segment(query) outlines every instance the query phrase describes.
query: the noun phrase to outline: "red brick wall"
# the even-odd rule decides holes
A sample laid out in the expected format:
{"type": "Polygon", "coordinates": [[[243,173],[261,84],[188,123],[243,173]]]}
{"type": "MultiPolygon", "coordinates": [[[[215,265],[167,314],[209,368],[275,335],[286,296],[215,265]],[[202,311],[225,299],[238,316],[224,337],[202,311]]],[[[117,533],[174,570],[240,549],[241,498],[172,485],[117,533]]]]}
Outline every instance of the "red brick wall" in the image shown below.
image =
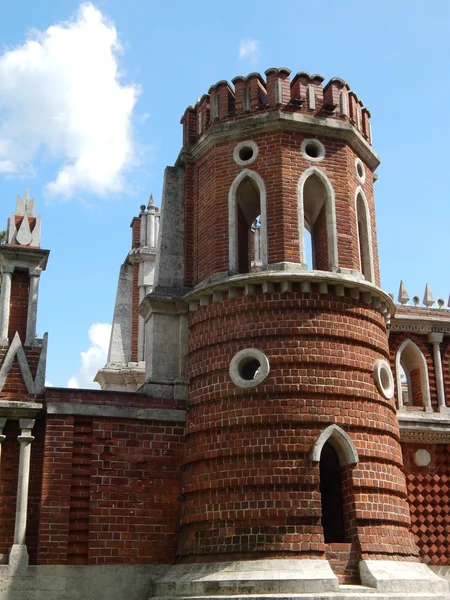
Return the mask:
{"type": "Polygon", "coordinates": [[[15,270],[12,277],[10,312],[8,335],[9,340],[12,340],[16,332],[18,332],[23,343],[25,343],[27,322],[29,287],[29,276],[27,272],[15,270]]]}
{"type": "Polygon", "coordinates": [[[408,492],[408,498],[411,514],[411,529],[420,552],[422,562],[438,565],[450,565],[450,547],[448,541],[448,536],[450,529],[450,445],[416,444],[402,444],[408,492]],[[425,467],[418,467],[414,462],[414,454],[419,449],[425,449],[431,454],[431,463],[425,467]]]}
{"type": "Polygon", "coordinates": [[[320,522],[319,467],[310,462],[309,453],[317,435],[331,423],[339,424],[352,439],[359,453],[359,463],[345,477],[346,512],[350,537],[358,543],[362,556],[412,556],[416,551],[408,529],[410,525],[394,401],[385,401],[377,391],[372,378],[374,360],[389,356],[384,321],[379,313],[350,298],[304,294],[294,285],[293,294],[270,293],[239,297],[201,308],[190,316],[189,358],[190,402],[188,416],[183,490],[184,498],[179,553],[186,560],[225,557],[252,556],[262,551],[274,555],[299,554],[322,555],[325,550],[320,522]],[[236,351],[255,346],[266,353],[272,366],[269,377],[255,389],[243,390],[234,386],[228,372],[230,362],[236,351]]]}
{"type": "MultiPolygon", "coordinates": [[[[14,399],[22,401],[27,400],[35,400],[36,396],[33,394],[29,394],[24,381],[17,358],[16,356],[11,369],[0,393],[0,399],[7,400],[14,400],[14,399]]],[[[41,348],[37,347],[25,347],[24,349],[32,377],[35,378],[38,363],[40,358],[41,348]]],[[[0,365],[2,364],[9,349],[5,347],[0,347],[0,365]]]]}
{"type": "MultiPolygon", "coordinates": [[[[113,418],[48,416],[44,460],[38,564],[106,564],[169,563],[174,561],[179,520],[183,438],[184,427],[175,423],[113,418]]],[[[67,401],[71,396],[80,402],[113,404],[124,406],[128,403],[154,408],[176,407],[176,401],[151,399],[131,394],[127,394],[48,389],[48,399],[67,401]]]]}
{"type": "Polygon", "coordinates": [[[2,433],[7,437],[2,443],[1,454],[0,495],[0,553],[8,553],[13,543],[15,518],[19,457],[19,445],[17,438],[20,433],[19,425],[18,421],[8,420],[2,433]]]}
{"type": "MultiPolygon", "coordinates": [[[[355,196],[357,187],[361,186],[366,194],[371,220],[374,264],[376,281],[379,285],[379,271],[374,207],[372,174],[366,165],[366,182],[362,185],[356,177],[355,153],[341,141],[320,137],[327,151],[325,159],[317,165],[305,159],[300,150],[301,142],[308,136],[286,131],[265,133],[218,143],[197,162],[186,170],[185,209],[185,228],[186,282],[195,284],[216,272],[229,272],[228,243],[228,195],[231,184],[243,168],[233,161],[233,150],[237,143],[250,137],[258,145],[259,153],[257,159],[247,167],[257,172],[264,180],[267,196],[268,262],[300,262],[298,226],[298,181],[303,172],[311,166],[316,166],[328,177],[335,192],[336,218],[339,266],[360,271],[359,242],[356,219],[355,196]]],[[[328,263],[325,218],[323,213],[322,224],[314,228],[321,233],[315,240],[319,262],[316,268],[328,269],[328,263]]]]}

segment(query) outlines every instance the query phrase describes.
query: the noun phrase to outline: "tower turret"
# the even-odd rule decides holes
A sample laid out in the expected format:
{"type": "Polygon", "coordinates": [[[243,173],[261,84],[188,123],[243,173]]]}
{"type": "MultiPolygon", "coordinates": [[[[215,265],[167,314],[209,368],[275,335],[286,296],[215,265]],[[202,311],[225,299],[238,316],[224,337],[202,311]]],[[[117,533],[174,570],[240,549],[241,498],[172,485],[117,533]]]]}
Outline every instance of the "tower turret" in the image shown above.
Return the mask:
{"type": "Polygon", "coordinates": [[[174,587],[181,596],[191,589],[204,594],[198,569],[185,564],[207,562],[208,581],[218,584],[222,593],[281,592],[301,592],[338,591],[337,579],[330,566],[336,563],[336,543],[348,568],[346,573],[382,590],[387,571],[391,591],[404,592],[405,579],[419,579],[424,592],[439,591],[441,583],[419,562],[410,524],[385,324],[396,309],[391,298],[380,289],[373,189],[374,172],[380,161],[372,146],[368,110],[343,80],[335,78],[322,87],[323,77],[299,71],[290,81],[290,70],[283,68],[233,79],[234,87],[221,80],[183,115],[183,147],[175,167],[166,170],[154,292],[145,298],[139,310],[146,320],[146,392],[186,398],[188,408],[181,525],[178,549],[179,563],[163,581],[187,581],[174,587]],[[241,565],[243,586],[223,583],[223,561],[241,565]],[[252,562],[271,558],[266,564],[252,562]]]}

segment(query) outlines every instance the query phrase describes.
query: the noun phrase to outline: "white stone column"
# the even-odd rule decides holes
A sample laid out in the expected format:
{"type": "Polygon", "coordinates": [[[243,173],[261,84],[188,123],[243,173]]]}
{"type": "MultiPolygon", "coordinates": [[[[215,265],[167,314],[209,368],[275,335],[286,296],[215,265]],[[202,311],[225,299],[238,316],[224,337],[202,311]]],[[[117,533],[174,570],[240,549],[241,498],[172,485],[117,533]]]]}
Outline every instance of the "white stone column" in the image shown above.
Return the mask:
{"type": "Polygon", "coordinates": [[[3,266],[3,271],[0,298],[0,343],[8,340],[8,334],[10,310],[11,293],[12,275],[14,268],[7,266],[3,266]]]}
{"type": "Polygon", "coordinates": [[[40,275],[43,269],[37,268],[29,271],[30,278],[27,321],[26,338],[25,345],[32,345],[34,342],[36,334],[37,311],[38,299],[38,294],[40,275]]]}
{"type": "Polygon", "coordinates": [[[438,408],[440,412],[446,412],[446,405],[444,388],[442,364],[440,349],[440,344],[443,339],[443,333],[435,332],[431,332],[428,336],[428,341],[433,345],[433,356],[435,375],[437,399],[438,403],[438,408]]]}
{"type": "Polygon", "coordinates": [[[19,419],[21,434],[18,438],[20,445],[19,467],[16,509],[14,537],[14,541],[9,556],[9,564],[16,567],[28,566],[28,554],[25,541],[26,536],[28,498],[30,469],[31,447],[31,443],[35,438],[30,434],[36,421],[32,419],[19,419]]]}

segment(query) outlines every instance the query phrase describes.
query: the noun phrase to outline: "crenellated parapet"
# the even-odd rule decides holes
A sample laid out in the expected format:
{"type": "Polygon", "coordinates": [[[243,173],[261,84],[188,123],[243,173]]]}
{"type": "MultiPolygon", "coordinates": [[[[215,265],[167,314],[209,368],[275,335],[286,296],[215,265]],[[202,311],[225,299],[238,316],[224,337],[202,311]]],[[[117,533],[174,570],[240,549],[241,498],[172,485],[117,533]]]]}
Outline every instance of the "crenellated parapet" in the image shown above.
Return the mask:
{"type": "Polygon", "coordinates": [[[347,83],[339,78],[333,78],[323,86],[324,79],[321,75],[308,73],[301,71],[291,78],[291,71],[286,68],[271,68],[265,71],[265,79],[260,73],[251,73],[246,77],[238,76],[233,79],[231,84],[223,80],[210,87],[209,91],[200,98],[195,105],[187,108],[181,120],[183,127],[183,145],[188,146],[198,141],[202,135],[217,124],[269,112],[278,111],[288,114],[302,114],[314,117],[334,119],[352,125],[371,146],[370,113],[356,93],[352,91],[347,83]]]}

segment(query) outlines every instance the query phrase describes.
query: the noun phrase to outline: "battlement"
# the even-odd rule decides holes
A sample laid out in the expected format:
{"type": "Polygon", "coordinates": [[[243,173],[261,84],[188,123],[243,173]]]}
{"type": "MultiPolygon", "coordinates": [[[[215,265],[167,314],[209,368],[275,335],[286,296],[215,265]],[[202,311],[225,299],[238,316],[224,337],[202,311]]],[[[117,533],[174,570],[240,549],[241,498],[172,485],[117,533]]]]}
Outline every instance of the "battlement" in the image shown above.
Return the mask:
{"type": "Polygon", "coordinates": [[[260,73],[251,73],[246,77],[238,76],[233,79],[231,84],[223,79],[210,87],[209,91],[200,98],[195,105],[187,108],[181,120],[183,127],[183,146],[193,144],[215,124],[276,110],[291,113],[301,113],[322,118],[331,118],[350,123],[356,128],[367,142],[371,145],[370,113],[346,82],[339,78],[332,78],[324,87],[322,75],[299,72],[290,80],[291,71],[286,68],[271,68],[265,71],[265,80],[260,73]]]}

